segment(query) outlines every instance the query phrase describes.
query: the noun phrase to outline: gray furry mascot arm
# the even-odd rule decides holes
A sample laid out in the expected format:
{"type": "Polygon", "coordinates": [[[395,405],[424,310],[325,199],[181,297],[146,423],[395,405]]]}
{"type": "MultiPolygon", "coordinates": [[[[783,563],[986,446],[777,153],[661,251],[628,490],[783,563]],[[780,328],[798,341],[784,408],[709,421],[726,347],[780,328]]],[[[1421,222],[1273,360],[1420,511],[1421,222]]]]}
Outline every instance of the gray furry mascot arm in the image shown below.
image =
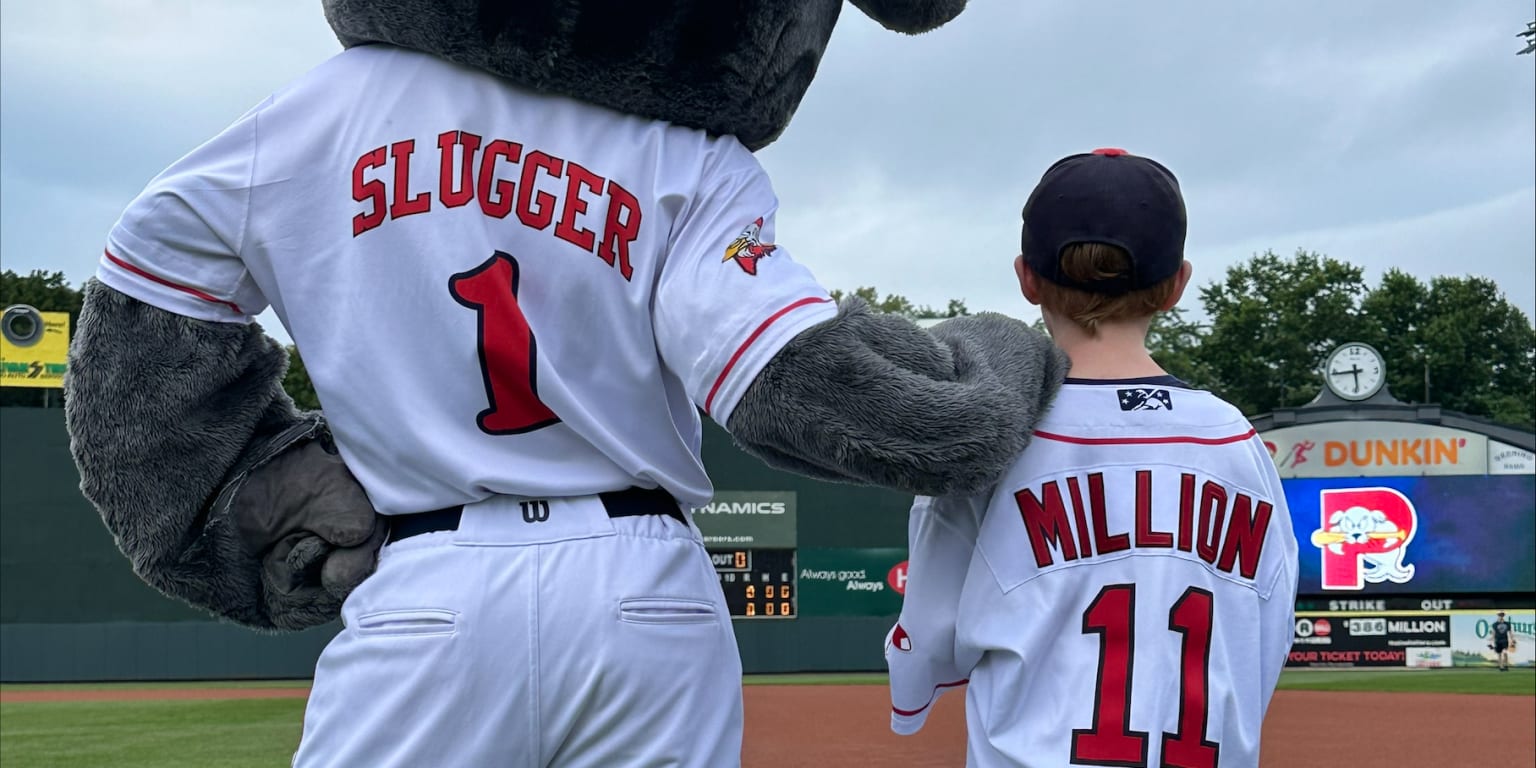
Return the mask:
{"type": "MultiPolygon", "coordinates": [[[[141,578],[165,593],[240,624],[260,629],[297,630],[334,619],[345,596],[371,572],[385,527],[332,445],[322,413],[299,413],[281,388],[287,357],[257,325],[209,323],[159,310],[94,281],[89,284],[66,382],[68,425],[83,487],[141,578]]],[[[992,484],[1027,442],[1031,427],[1065,375],[1065,358],[1045,338],[1019,322],[995,314],[953,319],[926,331],[849,299],[833,318],[793,338],[753,381],[725,425],[741,447],[777,467],[821,479],[878,485],[918,494],[973,492],[992,484]]],[[[782,133],[812,80],[841,9],[841,0],[666,0],[325,0],[326,17],[344,46],[380,43],[416,49],[508,78],[528,88],[569,96],[616,110],[733,137],[755,151],[782,133]]],[[[853,0],[855,6],[888,28],[911,34],[935,29],[961,12],[965,0],[853,0]]]]}

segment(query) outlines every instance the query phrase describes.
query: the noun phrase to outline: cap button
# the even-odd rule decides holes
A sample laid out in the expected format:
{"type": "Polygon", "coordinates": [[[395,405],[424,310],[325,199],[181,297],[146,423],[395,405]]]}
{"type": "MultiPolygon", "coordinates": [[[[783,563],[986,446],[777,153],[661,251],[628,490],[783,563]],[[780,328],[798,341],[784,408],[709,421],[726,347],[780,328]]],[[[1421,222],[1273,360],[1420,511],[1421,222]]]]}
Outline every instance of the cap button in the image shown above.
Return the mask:
{"type": "Polygon", "coordinates": [[[1104,156],[1123,156],[1129,154],[1126,150],[1119,148],[1107,147],[1093,150],[1092,154],[1104,156]]]}

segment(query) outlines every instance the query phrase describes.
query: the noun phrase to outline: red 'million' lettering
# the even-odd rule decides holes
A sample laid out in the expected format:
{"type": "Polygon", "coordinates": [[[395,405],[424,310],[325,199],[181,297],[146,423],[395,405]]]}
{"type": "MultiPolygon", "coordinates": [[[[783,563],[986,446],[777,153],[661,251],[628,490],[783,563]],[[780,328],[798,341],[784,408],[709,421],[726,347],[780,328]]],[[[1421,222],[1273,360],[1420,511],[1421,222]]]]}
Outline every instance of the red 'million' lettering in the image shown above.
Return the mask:
{"type": "Polygon", "coordinates": [[[1140,470],[1136,472],[1135,519],[1135,545],[1139,548],[1172,547],[1173,537],[1171,533],[1157,531],[1152,528],[1152,491],[1151,487],[1152,473],[1148,470],[1140,470]]]}
{"type": "Polygon", "coordinates": [[[1071,538],[1071,528],[1068,522],[1059,487],[1055,481],[1050,481],[1041,489],[1045,499],[1043,505],[1030,488],[1018,491],[1015,495],[1038,567],[1043,568],[1053,564],[1051,550],[1052,546],[1061,551],[1066,562],[1077,559],[1077,553],[1071,538]]]}
{"type": "Polygon", "coordinates": [[[1101,555],[1120,551],[1130,548],[1129,536],[1125,533],[1109,534],[1102,473],[1093,473],[1088,476],[1089,496],[1094,524],[1095,554],[1101,555]]]}
{"type": "MultiPolygon", "coordinates": [[[[475,153],[482,150],[482,136],[454,129],[437,135],[439,169],[436,198],[443,208],[461,208],[477,198],[483,215],[504,220],[515,207],[520,224],[540,232],[555,224],[554,236],[595,255],[629,281],[633,276],[631,247],[638,237],[643,215],[638,198],[618,183],[576,164],[534,149],[524,157],[524,145],[504,139],[494,139],[485,144],[477,163],[475,153]],[[580,225],[580,218],[587,213],[592,200],[607,198],[601,235],[580,225]],[[540,192],[535,185],[541,174],[564,185],[540,192]],[[500,163],[522,166],[516,173],[500,174],[500,163]]],[[[412,191],[409,165],[415,149],[415,139],[407,139],[364,152],[353,166],[351,183],[353,200],[369,206],[351,219],[354,238],[381,225],[385,221],[426,212],[433,208],[433,191],[412,191]]]]}
{"type": "Polygon", "coordinates": [[[1223,518],[1226,512],[1227,492],[1225,488],[1208,480],[1203,486],[1199,506],[1198,536],[1196,542],[1196,550],[1201,559],[1213,565],[1218,558],[1218,546],[1222,528],[1223,518]]]}
{"type": "Polygon", "coordinates": [[[1195,478],[1193,474],[1183,473],[1180,479],[1180,507],[1177,548],[1184,552],[1192,552],[1192,547],[1195,486],[1195,478]]]}
{"type": "Polygon", "coordinates": [[[1083,500],[1077,477],[1068,477],[1066,480],[1075,517],[1079,546],[1078,551],[1086,557],[1092,553],[1091,531],[1087,521],[1087,508],[1083,500]]]}
{"type": "Polygon", "coordinates": [[[1245,578],[1251,579],[1255,578],[1273,507],[1269,503],[1260,500],[1250,516],[1250,508],[1253,502],[1246,494],[1238,493],[1228,517],[1227,530],[1217,568],[1230,574],[1235,562],[1240,561],[1240,573],[1245,578]]]}
{"type": "Polygon", "coordinates": [[[1198,558],[1218,570],[1231,574],[1236,570],[1244,579],[1255,579],[1274,505],[1212,480],[1199,483],[1193,473],[1180,474],[1178,533],[1157,530],[1153,525],[1155,494],[1154,470],[1136,470],[1133,485],[1108,489],[1132,492],[1135,534],[1110,532],[1109,509],[1128,509],[1123,496],[1106,493],[1103,472],[1087,474],[1085,494],[1078,475],[1044,483],[1038,494],[1029,488],[1014,493],[1038,568],[1057,564],[1052,554],[1059,553],[1063,562],[1079,561],[1127,550],[1168,550],[1175,547],[1198,558]],[[1065,482],[1074,514],[1069,518],[1060,485],[1065,482]]]}

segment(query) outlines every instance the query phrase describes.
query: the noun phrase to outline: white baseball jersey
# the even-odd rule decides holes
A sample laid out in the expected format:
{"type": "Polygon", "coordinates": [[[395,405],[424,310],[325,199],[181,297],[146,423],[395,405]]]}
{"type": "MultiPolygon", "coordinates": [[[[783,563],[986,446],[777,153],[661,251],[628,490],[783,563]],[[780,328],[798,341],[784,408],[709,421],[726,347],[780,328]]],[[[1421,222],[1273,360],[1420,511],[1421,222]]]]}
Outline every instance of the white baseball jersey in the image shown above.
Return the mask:
{"type": "Polygon", "coordinates": [[[722,425],[755,375],[791,337],[836,314],[827,292],[773,240],[776,199],[763,169],[739,142],[521,89],[506,81],[420,53],[374,44],[345,51],[282,89],[152,181],[113,228],[97,275],[109,286],[155,306],[198,319],[243,324],[270,305],[300,349],[345,461],[382,513],[418,512],[503,494],[556,498],[658,484],[689,505],[704,505],[713,492],[700,458],[699,406],[722,425]]]}
{"type": "Polygon", "coordinates": [[[895,732],[917,732],[934,698],[967,682],[967,715],[971,766],[1167,766],[1186,768],[1257,765],[1261,723],[1293,639],[1297,548],[1280,482],[1270,457],[1248,421],[1233,407],[1206,392],[1189,389],[1170,377],[1111,381],[1068,380],[1042,420],[1030,446],[990,495],[918,499],[913,507],[907,589],[899,622],[886,639],[895,732]]]}

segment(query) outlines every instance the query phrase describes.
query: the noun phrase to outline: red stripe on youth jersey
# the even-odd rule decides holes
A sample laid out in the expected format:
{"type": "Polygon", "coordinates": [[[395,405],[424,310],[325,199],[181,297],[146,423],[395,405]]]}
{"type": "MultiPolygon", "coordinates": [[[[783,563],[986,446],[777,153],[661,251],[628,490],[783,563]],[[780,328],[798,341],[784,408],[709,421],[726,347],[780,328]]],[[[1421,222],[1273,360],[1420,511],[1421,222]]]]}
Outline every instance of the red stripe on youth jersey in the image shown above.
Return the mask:
{"type": "Polygon", "coordinates": [[[892,709],[893,713],[902,716],[912,716],[920,713],[927,709],[932,704],[940,690],[967,684],[969,679],[965,679],[954,682],[944,683],[936,685],[932,696],[927,704],[915,710],[902,710],[893,706],[892,709]]]}
{"type": "Polygon", "coordinates": [[[1096,438],[1064,435],[1040,431],[1034,432],[1035,436],[1048,440],[1085,445],[1126,445],[1173,444],[1221,445],[1244,441],[1256,435],[1256,430],[1250,429],[1247,433],[1215,438],[1188,436],[1129,437],[1096,438]]]}
{"type": "Polygon", "coordinates": [[[196,289],[175,283],[150,273],[127,262],[117,257],[108,251],[104,251],[106,258],[116,265],[134,274],[151,281],[191,295],[208,302],[227,306],[238,314],[245,314],[235,303],[219,299],[196,289]]]}
{"type": "Polygon", "coordinates": [[[713,400],[731,370],[750,346],[775,322],[785,315],[798,308],[812,304],[830,302],[830,298],[807,297],[796,301],[774,313],[759,325],[739,347],[724,366],[710,390],[706,398],[704,409],[706,413],[710,413],[713,400]]]}

